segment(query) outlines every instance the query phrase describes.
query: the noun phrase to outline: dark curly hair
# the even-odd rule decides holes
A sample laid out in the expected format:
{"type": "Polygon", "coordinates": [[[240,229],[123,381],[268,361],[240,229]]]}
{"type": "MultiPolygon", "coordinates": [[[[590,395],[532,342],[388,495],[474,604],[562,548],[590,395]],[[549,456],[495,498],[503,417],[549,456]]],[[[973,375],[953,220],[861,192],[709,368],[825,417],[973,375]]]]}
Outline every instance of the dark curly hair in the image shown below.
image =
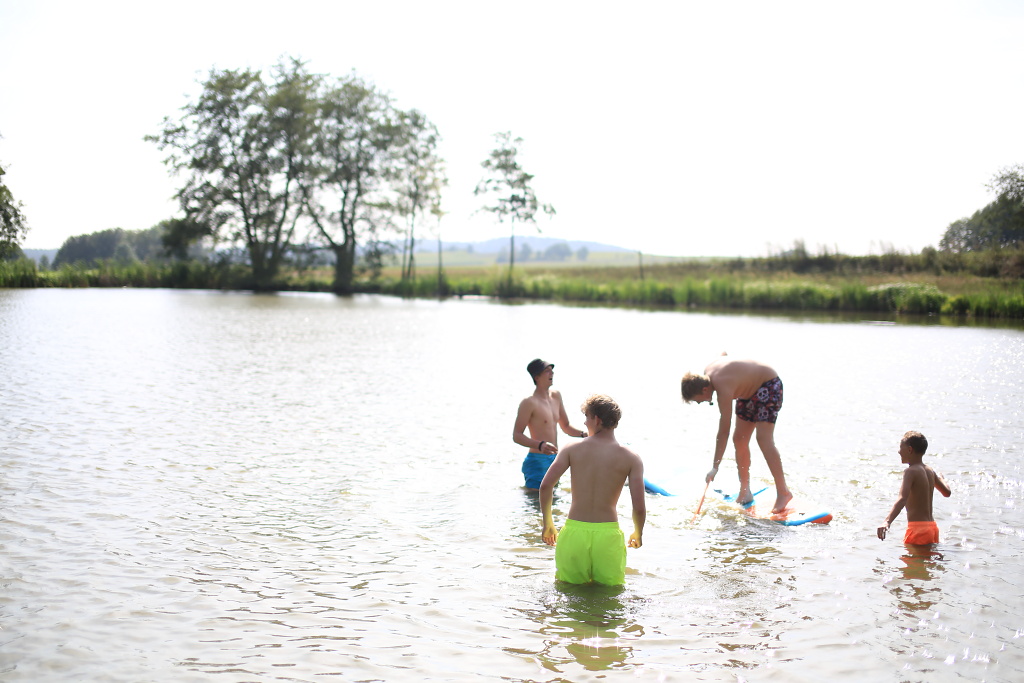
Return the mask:
{"type": "Polygon", "coordinates": [[[928,447],[928,442],[925,436],[921,433],[917,431],[907,431],[901,439],[901,443],[905,443],[909,445],[912,450],[917,454],[924,455],[928,447]]]}

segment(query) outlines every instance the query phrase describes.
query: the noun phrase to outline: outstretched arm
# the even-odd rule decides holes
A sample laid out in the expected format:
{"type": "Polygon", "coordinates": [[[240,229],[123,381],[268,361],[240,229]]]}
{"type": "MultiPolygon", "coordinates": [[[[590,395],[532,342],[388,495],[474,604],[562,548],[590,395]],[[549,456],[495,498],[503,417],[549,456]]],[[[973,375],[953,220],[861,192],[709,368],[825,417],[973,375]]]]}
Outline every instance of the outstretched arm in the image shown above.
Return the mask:
{"type": "Polygon", "coordinates": [[[951,493],[951,490],[948,485],[943,478],[939,473],[932,470],[935,475],[935,488],[945,497],[950,497],[951,493]]]}
{"type": "Polygon", "coordinates": [[[571,425],[566,412],[560,392],[558,395],[559,409],[558,422],[562,430],[566,435],[574,437],[583,437],[587,436],[586,432],[571,425]]]}
{"type": "Polygon", "coordinates": [[[909,469],[904,474],[903,480],[899,496],[886,518],[884,525],[878,527],[877,534],[879,539],[884,540],[891,524],[898,516],[905,506],[910,495],[911,487],[911,479],[909,469]]]}

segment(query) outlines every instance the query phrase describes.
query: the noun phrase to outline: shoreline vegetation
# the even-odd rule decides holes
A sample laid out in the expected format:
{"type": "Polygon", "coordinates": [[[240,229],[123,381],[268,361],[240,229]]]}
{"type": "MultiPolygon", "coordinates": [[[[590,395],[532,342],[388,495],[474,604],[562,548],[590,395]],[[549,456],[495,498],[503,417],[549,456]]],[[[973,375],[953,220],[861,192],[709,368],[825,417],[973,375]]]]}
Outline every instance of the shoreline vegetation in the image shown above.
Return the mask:
{"type": "MultiPolygon", "coordinates": [[[[510,279],[507,264],[460,265],[457,258],[443,257],[451,264],[438,269],[437,256],[425,254],[412,275],[403,278],[398,264],[386,265],[376,273],[368,270],[354,281],[353,293],[376,293],[419,298],[491,297],[513,301],[541,301],[696,310],[834,312],[939,315],[1024,322],[1024,248],[958,253],[926,249],[920,254],[889,253],[875,256],[813,255],[802,253],[757,258],[669,259],[633,254],[593,254],[587,262],[527,262],[517,265],[510,279]]],[[[238,264],[191,261],[115,263],[109,259],[91,267],[68,264],[56,270],[39,269],[31,259],[0,263],[0,288],[115,287],[332,292],[332,267],[283,269],[271,288],[257,287],[250,267],[238,264]]]]}

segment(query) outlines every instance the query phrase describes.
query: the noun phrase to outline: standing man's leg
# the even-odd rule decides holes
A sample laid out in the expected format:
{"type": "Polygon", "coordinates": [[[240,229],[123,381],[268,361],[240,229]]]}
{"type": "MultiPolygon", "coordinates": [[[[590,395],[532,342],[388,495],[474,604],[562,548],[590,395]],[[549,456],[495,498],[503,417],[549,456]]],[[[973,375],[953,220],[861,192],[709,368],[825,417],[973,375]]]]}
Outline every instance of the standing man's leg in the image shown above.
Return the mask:
{"type": "Polygon", "coordinates": [[[781,461],[781,455],[774,442],[774,430],[775,424],[771,422],[758,422],[753,426],[756,426],[756,440],[774,479],[777,496],[772,512],[778,512],[785,508],[794,497],[789,490],[785,480],[784,470],[781,461]]]}
{"type": "Polygon", "coordinates": [[[750,486],[750,467],[751,459],[749,443],[755,428],[755,423],[744,420],[737,417],[733,437],[738,475],[740,483],[740,490],[737,500],[740,504],[746,504],[753,499],[750,486]]]}

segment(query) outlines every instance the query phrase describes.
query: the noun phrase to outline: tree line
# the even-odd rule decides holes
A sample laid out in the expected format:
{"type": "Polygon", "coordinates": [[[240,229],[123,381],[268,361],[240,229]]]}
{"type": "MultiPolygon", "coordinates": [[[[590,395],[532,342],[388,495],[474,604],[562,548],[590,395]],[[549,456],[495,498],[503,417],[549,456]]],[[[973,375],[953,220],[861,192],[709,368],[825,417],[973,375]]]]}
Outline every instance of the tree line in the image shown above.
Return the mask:
{"type": "Polygon", "coordinates": [[[146,138],[168,153],[164,163],[185,181],[176,194],[185,217],[169,226],[167,248],[183,251],[198,240],[242,245],[247,255],[256,288],[271,288],[288,254],[298,244],[315,244],[333,253],[335,292],[351,292],[357,253],[372,263],[390,250],[389,236],[402,235],[404,259],[409,260],[415,247],[415,231],[430,216],[440,216],[440,192],[446,181],[442,161],[437,152],[440,137],[436,127],[421,111],[399,109],[386,94],[353,73],[339,78],[312,73],[295,58],[281,61],[269,74],[250,69],[212,69],[197,99],[188,103],[179,118],[166,117],[159,133],[146,138]]]}
{"type": "Polygon", "coordinates": [[[996,199],[970,216],[955,221],[949,225],[939,243],[940,250],[959,253],[1024,246],[1024,164],[1016,164],[1000,170],[986,187],[996,195],[996,199]]]}
{"type": "MultiPolygon", "coordinates": [[[[357,263],[378,271],[385,255],[400,255],[402,281],[414,279],[417,238],[430,225],[437,236],[439,283],[442,267],[440,229],[442,192],[447,183],[437,127],[419,110],[398,108],[389,95],[353,73],[340,77],[313,73],[298,59],[285,58],[267,72],[250,69],[211,69],[197,97],[186,104],[177,117],[166,117],[157,133],[145,138],[167,153],[164,164],[183,181],[176,194],[183,214],[143,231],[110,230],[69,238],[55,257],[53,267],[93,260],[101,253],[120,263],[143,260],[245,257],[256,289],[272,288],[283,264],[333,264],[333,291],[352,292],[357,263]]],[[[554,208],[537,200],[531,186],[533,178],[519,163],[522,140],[506,132],[495,135],[497,146],[482,163],[484,177],[473,191],[487,201],[482,208],[510,227],[510,244],[498,259],[509,264],[509,285],[515,260],[527,261],[536,255],[515,247],[516,226],[534,224],[539,213],[554,215],[554,208]]],[[[999,170],[988,186],[997,197],[990,204],[948,226],[939,243],[939,252],[959,254],[1024,246],[1024,163],[999,170]]],[[[28,230],[24,209],[3,182],[4,169],[0,165],[0,260],[17,259],[28,230]]],[[[544,260],[566,258],[569,254],[551,253],[544,260]]]]}

